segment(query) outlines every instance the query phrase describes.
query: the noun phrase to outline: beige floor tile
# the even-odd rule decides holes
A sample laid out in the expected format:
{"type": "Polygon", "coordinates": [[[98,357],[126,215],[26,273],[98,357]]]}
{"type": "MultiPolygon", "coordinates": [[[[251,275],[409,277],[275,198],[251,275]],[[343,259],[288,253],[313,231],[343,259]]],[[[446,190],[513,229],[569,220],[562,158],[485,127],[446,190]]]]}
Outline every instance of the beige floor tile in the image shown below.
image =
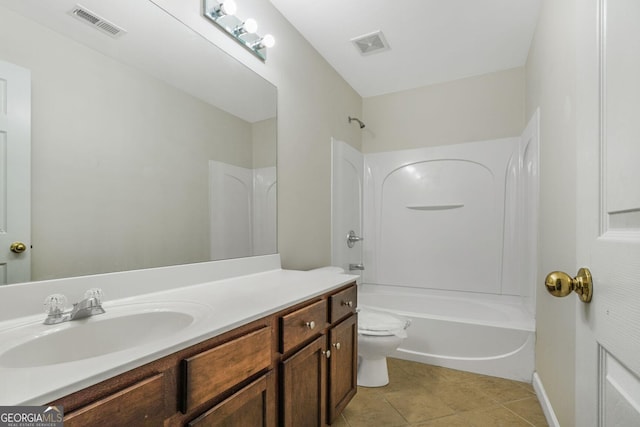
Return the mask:
{"type": "Polygon", "coordinates": [[[416,393],[416,394],[401,392],[396,392],[392,393],[385,393],[385,398],[408,422],[413,423],[429,420],[455,414],[455,411],[436,396],[416,393]]]}
{"type": "Polygon", "coordinates": [[[471,385],[462,383],[443,383],[436,392],[437,396],[450,407],[458,411],[469,411],[481,408],[496,407],[498,403],[471,385]]]}
{"type": "Polygon", "coordinates": [[[432,382],[427,378],[420,376],[412,375],[403,370],[398,370],[395,372],[388,372],[391,379],[388,385],[378,388],[381,391],[385,393],[399,391],[404,391],[408,393],[425,393],[425,388],[432,386],[432,382]]]}
{"type": "Polygon", "coordinates": [[[504,406],[537,427],[541,427],[548,426],[546,419],[537,398],[533,397],[530,398],[504,404],[504,406]]]}
{"type": "Polygon", "coordinates": [[[385,387],[362,387],[358,386],[357,388],[357,392],[356,397],[361,398],[366,397],[370,398],[373,397],[381,397],[385,390],[385,387]]]}
{"type": "Polygon", "coordinates": [[[517,382],[519,386],[530,392],[531,394],[535,395],[535,391],[532,384],[527,383],[523,382],[517,382]]]}
{"type": "Polygon", "coordinates": [[[456,370],[448,368],[439,367],[439,375],[447,381],[452,382],[460,383],[464,383],[485,377],[485,376],[469,372],[456,370]]]}
{"type": "Polygon", "coordinates": [[[330,425],[333,427],[350,427],[343,415],[342,414],[337,417],[337,419],[330,425]]]}
{"type": "Polygon", "coordinates": [[[450,378],[458,378],[460,371],[454,371],[446,368],[414,362],[405,361],[396,359],[389,359],[390,365],[394,366],[393,373],[390,369],[390,378],[394,378],[390,383],[390,389],[400,391],[409,384],[414,387],[417,386],[424,388],[428,393],[437,393],[443,383],[451,382],[450,378]]]}
{"type": "Polygon", "coordinates": [[[433,381],[440,381],[444,379],[443,374],[443,368],[425,364],[389,358],[388,363],[390,374],[400,371],[414,378],[421,378],[433,381]]]}
{"type": "Polygon", "coordinates": [[[533,394],[527,389],[521,386],[519,382],[500,378],[483,376],[470,381],[469,384],[475,387],[486,394],[491,398],[502,403],[525,399],[533,396],[533,394]]]}
{"type": "Polygon", "coordinates": [[[402,426],[421,427],[486,427],[547,426],[545,419],[533,389],[530,384],[397,359],[388,358],[390,382],[387,386],[375,388],[359,387],[357,394],[343,413],[344,419],[338,420],[338,427],[398,427],[402,426]]]}
{"type": "Polygon", "coordinates": [[[472,426],[477,427],[531,427],[530,424],[504,407],[497,407],[497,408],[478,410],[468,412],[464,412],[459,415],[470,422],[472,426]]]}
{"type": "Polygon", "coordinates": [[[469,421],[458,415],[449,416],[428,421],[423,423],[413,424],[412,427],[471,427],[473,426],[469,421]]]}
{"type": "Polygon", "coordinates": [[[408,426],[408,424],[404,418],[398,412],[384,397],[384,395],[375,389],[365,389],[363,393],[360,387],[358,392],[343,412],[344,417],[351,427],[387,426],[392,427],[408,426]]]}

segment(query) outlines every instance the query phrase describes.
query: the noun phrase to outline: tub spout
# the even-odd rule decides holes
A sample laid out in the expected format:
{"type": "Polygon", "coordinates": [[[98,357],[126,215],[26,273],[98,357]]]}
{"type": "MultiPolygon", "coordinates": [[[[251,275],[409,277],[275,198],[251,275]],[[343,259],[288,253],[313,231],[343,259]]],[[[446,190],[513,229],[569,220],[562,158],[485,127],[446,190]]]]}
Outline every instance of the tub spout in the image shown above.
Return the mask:
{"type": "Polygon", "coordinates": [[[363,264],[349,264],[349,269],[350,271],[357,270],[361,270],[361,271],[365,269],[363,264]]]}

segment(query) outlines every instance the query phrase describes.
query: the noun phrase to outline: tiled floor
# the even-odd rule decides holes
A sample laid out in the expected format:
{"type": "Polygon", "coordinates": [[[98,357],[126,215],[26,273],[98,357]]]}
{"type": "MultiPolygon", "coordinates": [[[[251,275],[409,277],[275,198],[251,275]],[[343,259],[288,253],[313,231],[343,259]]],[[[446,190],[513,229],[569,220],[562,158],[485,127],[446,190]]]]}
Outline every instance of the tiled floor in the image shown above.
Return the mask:
{"type": "Polygon", "coordinates": [[[430,426],[447,427],[488,427],[547,426],[542,410],[531,385],[524,383],[412,362],[388,358],[390,385],[378,388],[367,388],[359,387],[357,394],[334,425],[340,427],[399,427],[403,426],[422,427],[430,426]]]}

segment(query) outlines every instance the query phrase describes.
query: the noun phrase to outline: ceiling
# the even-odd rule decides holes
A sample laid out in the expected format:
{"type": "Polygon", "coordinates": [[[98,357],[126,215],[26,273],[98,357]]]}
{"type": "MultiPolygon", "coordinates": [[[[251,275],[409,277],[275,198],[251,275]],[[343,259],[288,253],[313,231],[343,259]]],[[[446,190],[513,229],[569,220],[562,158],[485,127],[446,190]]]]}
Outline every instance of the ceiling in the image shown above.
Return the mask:
{"type": "Polygon", "coordinates": [[[522,66],[525,64],[540,8],[540,0],[278,0],[270,0],[285,17],[362,97],[369,97],[522,66]],[[382,30],[390,49],[362,56],[350,39],[382,30]]]}

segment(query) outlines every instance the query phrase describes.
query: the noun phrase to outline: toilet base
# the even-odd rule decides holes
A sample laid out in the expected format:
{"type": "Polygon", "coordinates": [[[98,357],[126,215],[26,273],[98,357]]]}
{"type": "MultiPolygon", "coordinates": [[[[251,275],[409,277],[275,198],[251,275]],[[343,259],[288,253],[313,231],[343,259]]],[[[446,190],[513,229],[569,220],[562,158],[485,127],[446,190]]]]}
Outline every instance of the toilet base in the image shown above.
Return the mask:
{"type": "Polygon", "coordinates": [[[381,387],[387,385],[389,382],[387,363],[386,357],[372,358],[367,358],[359,357],[359,360],[357,376],[357,385],[364,387],[381,387]]]}

